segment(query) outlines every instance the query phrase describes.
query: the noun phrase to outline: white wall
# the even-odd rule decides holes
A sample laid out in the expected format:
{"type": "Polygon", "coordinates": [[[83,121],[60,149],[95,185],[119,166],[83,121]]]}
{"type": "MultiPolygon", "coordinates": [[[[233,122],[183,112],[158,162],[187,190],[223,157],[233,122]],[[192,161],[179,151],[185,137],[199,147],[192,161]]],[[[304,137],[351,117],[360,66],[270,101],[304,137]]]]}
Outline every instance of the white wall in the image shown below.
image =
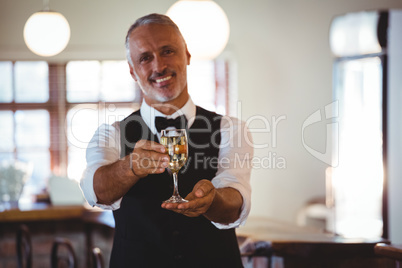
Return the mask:
{"type": "MultiPolygon", "coordinates": [[[[323,112],[323,108],[332,102],[332,57],[328,42],[328,32],[332,18],[337,15],[362,10],[382,8],[402,8],[402,2],[390,1],[320,1],[308,0],[262,1],[252,0],[248,6],[239,1],[218,1],[228,14],[232,29],[229,49],[233,50],[237,57],[238,63],[239,98],[242,102],[243,120],[255,115],[262,115],[272,123],[271,117],[286,115],[286,120],[280,121],[277,127],[277,148],[272,148],[272,133],[254,135],[256,144],[271,143],[269,148],[256,150],[256,156],[264,157],[273,152],[286,159],[286,169],[255,169],[252,177],[253,189],[253,206],[252,215],[273,217],[294,222],[297,211],[308,199],[325,195],[325,169],[328,165],[315,158],[302,146],[302,124],[311,114],[319,109],[323,112]]],[[[305,142],[313,148],[325,153],[326,125],[330,121],[322,121],[305,129],[305,142]]]]}
{"type": "MultiPolygon", "coordinates": [[[[237,63],[238,96],[241,103],[241,117],[245,120],[257,115],[265,118],[272,124],[272,118],[287,117],[277,124],[276,148],[272,145],[273,133],[254,133],[255,144],[269,143],[269,147],[255,150],[256,157],[268,159],[270,154],[276,153],[275,162],[284,161],[287,168],[261,168],[255,169],[252,176],[253,196],[252,215],[270,217],[293,222],[297,211],[308,200],[325,194],[324,170],[328,165],[312,156],[302,145],[302,125],[309,115],[331,103],[332,97],[332,58],[328,42],[328,32],[331,20],[336,15],[356,11],[381,8],[402,8],[402,2],[393,0],[340,0],[336,1],[320,0],[251,0],[247,1],[233,0],[215,0],[227,13],[231,26],[231,34],[227,50],[237,63]]],[[[152,12],[165,13],[175,0],[130,1],[126,0],[50,0],[51,9],[62,12],[70,23],[72,34],[70,43],[65,51],[49,60],[89,59],[105,59],[124,58],[124,39],[128,26],[139,16],[152,12]]],[[[43,0],[0,0],[0,60],[9,59],[41,59],[28,51],[24,44],[22,34],[24,23],[31,14],[41,9],[43,0]]],[[[325,150],[327,120],[324,120],[305,129],[305,143],[324,154],[325,150]]],[[[251,128],[264,127],[263,121],[255,120],[251,122],[251,128]]]]}
{"type": "Polygon", "coordinates": [[[390,28],[389,32],[390,36],[389,45],[389,74],[388,72],[389,84],[388,99],[389,103],[388,110],[389,127],[388,140],[390,145],[388,149],[388,182],[389,204],[389,228],[390,238],[393,243],[402,244],[402,209],[401,205],[402,173],[401,165],[402,153],[402,120],[401,116],[402,88],[402,79],[401,75],[402,65],[402,36],[400,27],[402,24],[402,11],[398,11],[390,14],[390,28]]]}

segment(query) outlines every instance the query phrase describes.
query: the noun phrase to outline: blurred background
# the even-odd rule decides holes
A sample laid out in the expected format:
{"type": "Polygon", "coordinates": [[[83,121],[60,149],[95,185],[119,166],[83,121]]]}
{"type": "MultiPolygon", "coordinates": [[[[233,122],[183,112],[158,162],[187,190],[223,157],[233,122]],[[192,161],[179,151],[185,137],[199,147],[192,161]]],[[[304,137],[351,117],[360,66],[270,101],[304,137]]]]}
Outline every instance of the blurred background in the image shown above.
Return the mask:
{"type": "MultiPolygon", "coordinates": [[[[330,48],[330,26],[335,17],[353,12],[402,8],[402,2],[394,0],[340,0],[336,1],[320,0],[253,0],[247,1],[215,0],[225,12],[230,24],[230,34],[228,42],[222,53],[210,60],[193,60],[189,68],[189,90],[195,103],[215,111],[238,117],[247,122],[253,134],[256,161],[251,179],[253,191],[251,217],[266,217],[297,224],[309,203],[325,205],[329,167],[331,163],[332,146],[326,146],[333,134],[327,127],[332,121],[326,117],[306,126],[306,120],[317,111],[323,112],[334,101],[333,90],[334,55],[330,48]],[[322,157],[313,154],[306,148],[311,148],[320,153],[322,157]]],[[[138,17],[150,13],[165,13],[176,2],[169,0],[132,1],[124,0],[53,0],[49,2],[50,9],[62,13],[70,24],[71,35],[68,45],[60,54],[43,58],[31,52],[24,43],[23,30],[28,17],[43,8],[42,0],[0,0],[0,145],[0,160],[17,159],[33,163],[32,177],[26,184],[34,194],[42,194],[51,176],[66,176],[78,181],[85,166],[85,147],[99,124],[120,120],[138,108],[142,93],[131,79],[125,57],[124,39],[128,28],[138,17]]],[[[402,242],[401,230],[393,232],[394,240],[402,242]]]]}

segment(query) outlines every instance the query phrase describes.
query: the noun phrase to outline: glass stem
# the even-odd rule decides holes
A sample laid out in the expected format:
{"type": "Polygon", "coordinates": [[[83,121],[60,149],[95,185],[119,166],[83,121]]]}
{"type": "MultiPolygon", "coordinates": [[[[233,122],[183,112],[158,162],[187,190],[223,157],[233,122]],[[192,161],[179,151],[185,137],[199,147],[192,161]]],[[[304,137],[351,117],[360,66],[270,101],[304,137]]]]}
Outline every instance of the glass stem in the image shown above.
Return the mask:
{"type": "Polygon", "coordinates": [[[173,172],[173,179],[174,187],[173,196],[177,197],[179,196],[178,185],[178,177],[177,172],[173,172]]]}

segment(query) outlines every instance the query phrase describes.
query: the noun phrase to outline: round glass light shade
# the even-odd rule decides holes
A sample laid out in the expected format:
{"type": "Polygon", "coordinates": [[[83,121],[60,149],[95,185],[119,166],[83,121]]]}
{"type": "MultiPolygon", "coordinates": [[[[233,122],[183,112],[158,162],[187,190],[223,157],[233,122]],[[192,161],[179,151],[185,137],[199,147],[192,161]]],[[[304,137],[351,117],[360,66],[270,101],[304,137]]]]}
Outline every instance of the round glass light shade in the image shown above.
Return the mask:
{"type": "Polygon", "coordinates": [[[38,55],[47,57],[56,55],[57,54],[64,50],[68,43],[70,38],[70,28],[68,22],[64,16],[58,12],[48,11],[39,11],[30,16],[25,25],[24,30],[24,39],[27,46],[32,52],[38,55]]]}
{"type": "Polygon", "coordinates": [[[167,14],[178,26],[187,44],[189,51],[193,58],[198,59],[212,59],[218,56],[223,50],[228,42],[230,31],[229,21],[225,13],[221,7],[213,1],[209,0],[180,0],[171,6],[167,12],[167,14]]]}

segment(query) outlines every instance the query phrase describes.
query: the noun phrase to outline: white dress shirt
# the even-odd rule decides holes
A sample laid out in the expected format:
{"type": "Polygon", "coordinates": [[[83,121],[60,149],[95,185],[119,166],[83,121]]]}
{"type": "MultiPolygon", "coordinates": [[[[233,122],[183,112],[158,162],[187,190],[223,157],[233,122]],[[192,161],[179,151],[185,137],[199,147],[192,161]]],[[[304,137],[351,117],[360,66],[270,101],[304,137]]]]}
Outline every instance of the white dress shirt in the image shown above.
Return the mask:
{"type": "MultiPolygon", "coordinates": [[[[251,135],[244,122],[232,117],[224,116],[221,121],[221,140],[218,159],[218,169],[216,175],[211,181],[215,188],[231,187],[238,190],[243,198],[243,204],[241,213],[239,219],[232,223],[228,224],[223,224],[212,222],[216,227],[221,229],[234,228],[244,224],[250,211],[251,193],[250,178],[253,149],[251,135]]],[[[96,170],[102,166],[113,163],[120,159],[121,144],[120,141],[120,129],[119,122],[116,122],[111,125],[103,124],[97,129],[88,146],[86,154],[87,166],[80,183],[81,188],[86,199],[90,205],[113,210],[119,209],[122,198],[110,205],[99,204],[93,188],[93,177],[96,170]]],[[[169,116],[164,115],[143,101],[140,110],[141,116],[150,130],[160,138],[160,133],[157,133],[154,120],[156,116],[161,116],[173,119],[184,114],[188,121],[189,129],[195,120],[196,112],[196,107],[190,97],[188,101],[180,110],[169,116]]]]}

